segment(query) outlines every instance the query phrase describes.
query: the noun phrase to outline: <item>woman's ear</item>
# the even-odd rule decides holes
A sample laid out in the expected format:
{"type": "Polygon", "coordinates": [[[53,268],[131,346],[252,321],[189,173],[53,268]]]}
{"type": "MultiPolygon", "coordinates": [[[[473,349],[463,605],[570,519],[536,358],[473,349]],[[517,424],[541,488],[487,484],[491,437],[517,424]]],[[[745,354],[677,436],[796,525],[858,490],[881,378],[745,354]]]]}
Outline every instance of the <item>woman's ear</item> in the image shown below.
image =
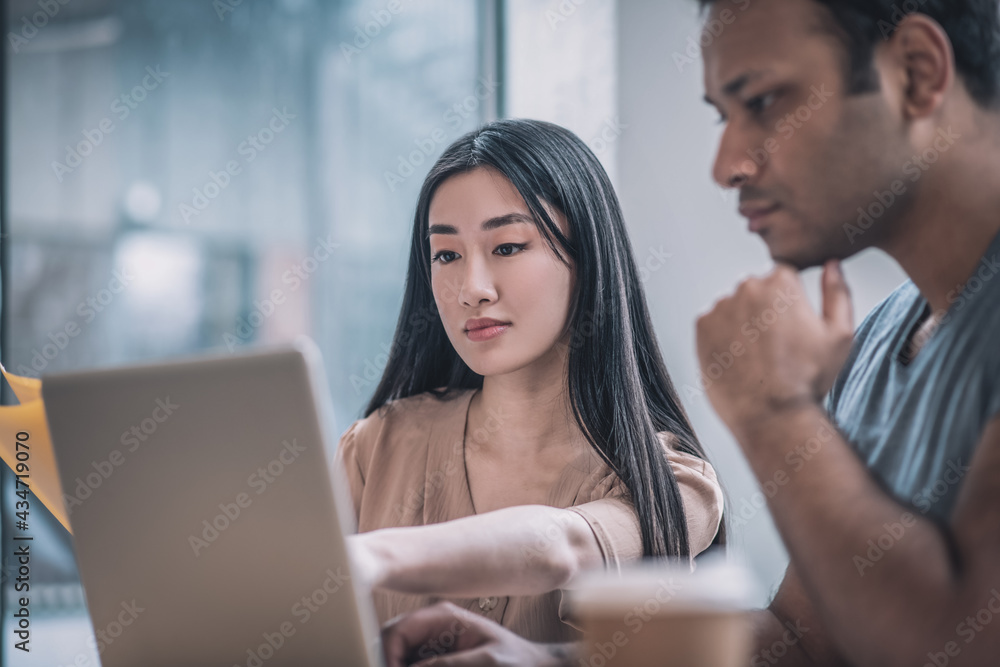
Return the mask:
{"type": "Polygon", "coordinates": [[[888,93],[899,102],[901,112],[906,119],[913,120],[930,117],[941,108],[955,81],[955,70],[954,55],[950,41],[944,29],[934,19],[922,14],[911,14],[902,21],[883,47],[879,51],[878,59],[883,84],[893,87],[888,93]]]}

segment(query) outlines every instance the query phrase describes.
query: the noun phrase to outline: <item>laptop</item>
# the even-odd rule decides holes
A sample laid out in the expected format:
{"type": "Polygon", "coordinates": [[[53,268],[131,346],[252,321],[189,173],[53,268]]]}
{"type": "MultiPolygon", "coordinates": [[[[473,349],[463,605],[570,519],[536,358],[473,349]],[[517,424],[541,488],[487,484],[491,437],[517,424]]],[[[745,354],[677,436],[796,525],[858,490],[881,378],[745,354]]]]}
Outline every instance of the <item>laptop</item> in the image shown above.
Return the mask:
{"type": "Polygon", "coordinates": [[[383,664],[378,629],[366,584],[352,577],[345,536],[355,528],[350,499],[326,458],[329,403],[318,350],[310,341],[237,355],[219,354],[173,362],[44,376],[43,396],[60,478],[73,532],[76,556],[103,667],[376,667],[383,664]]]}

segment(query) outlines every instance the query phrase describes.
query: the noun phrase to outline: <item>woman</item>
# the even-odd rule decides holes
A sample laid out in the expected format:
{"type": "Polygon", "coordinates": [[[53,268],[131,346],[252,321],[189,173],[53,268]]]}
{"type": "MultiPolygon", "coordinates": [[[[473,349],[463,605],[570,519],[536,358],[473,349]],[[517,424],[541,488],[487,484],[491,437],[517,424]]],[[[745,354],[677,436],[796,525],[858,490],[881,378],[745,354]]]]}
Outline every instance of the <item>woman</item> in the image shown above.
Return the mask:
{"type": "Polygon", "coordinates": [[[343,435],[337,458],[350,483],[360,534],[351,538],[358,564],[368,570],[380,622],[446,597],[534,641],[572,641],[579,635],[568,623],[561,595],[584,569],[615,567],[644,557],[693,556],[721,539],[722,492],[678,399],[659,353],[617,198],[595,155],[572,132],[544,122],[504,119],[465,136],[450,146],[428,174],[417,204],[404,300],[388,365],[365,415],[343,435]]]}

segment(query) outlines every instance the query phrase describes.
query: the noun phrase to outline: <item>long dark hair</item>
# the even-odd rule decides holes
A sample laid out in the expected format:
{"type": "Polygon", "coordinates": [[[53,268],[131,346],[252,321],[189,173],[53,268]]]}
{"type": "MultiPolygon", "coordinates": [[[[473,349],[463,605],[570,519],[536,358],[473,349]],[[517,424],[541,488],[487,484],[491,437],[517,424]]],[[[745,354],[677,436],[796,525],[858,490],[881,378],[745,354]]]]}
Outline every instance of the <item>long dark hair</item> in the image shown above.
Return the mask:
{"type": "MultiPolygon", "coordinates": [[[[365,413],[366,417],[392,400],[430,392],[444,399],[454,389],[482,388],[483,378],[469,368],[452,347],[437,312],[432,291],[430,245],[427,237],[429,206],[438,187],[449,177],[483,167],[494,169],[510,181],[527,204],[543,237],[560,258],[570,257],[576,266],[576,288],[569,321],[568,387],[575,418],[592,447],[623,482],[638,515],[645,556],[689,556],[690,548],[681,494],[657,435],[664,430],[675,435],[679,451],[706,458],[667,372],[657,344],[619,203],[604,169],[592,151],[573,132],[549,123],[527,120],[499,120],[471,132],[450,145],[430,171],[422,187],[416,209],[404,299],[388,363],[365,413]],[[562,212],[568,221],[570,233],[567,239],[543,206],[543,201],[562,212]]],[[[715,543],[725,541],[721,528],[715,543]]]]}

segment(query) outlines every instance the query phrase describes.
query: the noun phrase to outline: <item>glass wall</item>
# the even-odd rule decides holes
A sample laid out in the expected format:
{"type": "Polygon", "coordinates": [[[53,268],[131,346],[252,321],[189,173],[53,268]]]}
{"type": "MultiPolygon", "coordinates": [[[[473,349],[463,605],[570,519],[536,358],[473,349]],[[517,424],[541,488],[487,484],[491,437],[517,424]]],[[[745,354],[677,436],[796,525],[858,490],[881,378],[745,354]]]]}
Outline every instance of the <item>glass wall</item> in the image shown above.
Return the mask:
{"type": "MultiPolygon", "coordinates": [[[[493,3],[444,0],[169,0],[13,0],[7,3],[6,149],[10,267],[2,361],[11,372],[34,377],[53,372],[171,357],[217,348],[228,350],[310,334],[322,347],[339,431],[357,417],[382,369],[399,306],[413,208],[424,173],[448,143],[496,113],[501,87],[481,46],[496,42],[493,3]]],[[[36,510],[32,653],[12,650],[10,628],[3,627],[4,665],[98,665],[67,534],[51,520],[41,523],[36,510]]],[[[12,506],[13,484],[5,483],[7,506],[12,506]]]]}

